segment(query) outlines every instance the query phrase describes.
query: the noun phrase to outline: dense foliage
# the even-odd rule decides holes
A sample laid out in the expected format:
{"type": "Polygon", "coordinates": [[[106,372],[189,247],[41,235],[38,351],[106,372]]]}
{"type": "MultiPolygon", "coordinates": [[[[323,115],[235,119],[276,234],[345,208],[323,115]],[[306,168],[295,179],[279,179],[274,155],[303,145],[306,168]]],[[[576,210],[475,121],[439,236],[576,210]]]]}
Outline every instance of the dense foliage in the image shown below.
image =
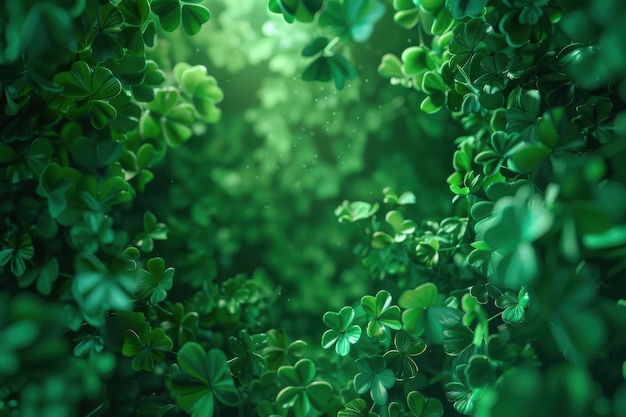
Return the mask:
{"type": "Polygon", "coordinates": [[[266,2],[216,0],[207,7],[199,0],[31,0],[2,4],[0,20],[0,415],[13,417],[226,415],[375,417],[506,416],[626,416],[626,260],[626,52],[622,46],[626,8],[620,1],[478,0],[274,0],[266,2]]]}

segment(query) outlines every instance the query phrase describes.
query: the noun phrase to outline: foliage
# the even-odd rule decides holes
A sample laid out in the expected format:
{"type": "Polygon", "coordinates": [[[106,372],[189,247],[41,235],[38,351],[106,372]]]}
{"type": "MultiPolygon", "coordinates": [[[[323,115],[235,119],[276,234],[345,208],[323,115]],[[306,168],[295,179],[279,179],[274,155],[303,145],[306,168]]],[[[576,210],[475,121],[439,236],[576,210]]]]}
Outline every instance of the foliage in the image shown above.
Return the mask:
{"type": "Polygon", "coordinates": [[[267,3],[214,1],[210,11],[198,0],[45,1],[8,2],[0,16],[0,280],[0,414],[8,416],[207,416],[220,415],[382,417],[500,416],[620,416],[626,413],[624,298],[626,174],[622,163],[625,153],[626,53],[620,48],[626,9],[620,2],[521,0],[271,0],[267,3]]]}

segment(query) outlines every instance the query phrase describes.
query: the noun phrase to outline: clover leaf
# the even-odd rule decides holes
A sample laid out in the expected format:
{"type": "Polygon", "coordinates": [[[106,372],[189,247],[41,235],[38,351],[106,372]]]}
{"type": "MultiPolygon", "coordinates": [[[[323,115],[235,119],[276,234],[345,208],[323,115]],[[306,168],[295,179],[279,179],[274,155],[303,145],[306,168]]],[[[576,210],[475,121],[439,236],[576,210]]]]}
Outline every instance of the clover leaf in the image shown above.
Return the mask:
{"type": "Polygon", "coordinates": [[[523,141],[528,142],[532,142],[536,137],[536,126],[539,115],[541,100],[541,93],[537,90],[517,90],[509,96],[514,98],[512,105],[506,110],[507,132],[514,133],[518,133],[523,141]]]}
{"type": "Polygon", "coordinates": [[[269,369],[274,370],[283,365],[290,365],[305,354],[308,348],[307,343],[301,340],[296,340],[290,343],[288,342],[286,330],[282,329],[272,329],[267,332],[267,345],[264,350],[263,354],[268,364],[269,369]]]}
{"type": "Polygon", "coordinates": [[[375,297],[369,295],[362,297],[361,302],[363,309],[371,318],[367,327],[367,335],[370,337],[378,337],[383,341],[389,339],[389,329],[398,330],[402,327],[400,320],[401,313],[399,307],[391,305],[392,298],[389,292],[385,290],[380,290],[375,297]]]}
{"type": "Polygon", "coordinates": [[[121,59],[124,55],[124,48],[120,43],[121,39],[120,35],[124,21],[124,17],[118,8],[110,3],[106,3],[101,7],[94,36],[91,45],[92,57],[99,63],[106,61],[108,59],[121,59]]]}
{"type": "Polygon", "coordinates": [[[395,210],[391,210],[385,215],[385,219],[388,224],[392,227],[395,233],[394,241],[398,242],[402,242],[410,235],[414,233],[417,227],[416,223],[412,220],[408,219],[404,219],[401,213],[395,210]]]}
{"type": "Polygon", "coordinates": [[[292,23],[296,20],[307,23],[312,22],[316,13],[320,10],[323,5],[323,0],[269,0],[268,5],[269,10],[275,13],[282,14],[286,22],[292,23]]]}
{"type": "Polygon", "coordinates": [[[117,111],[108,101],[118,95],[122,89],[121,83],[107,67],[99,67],[92,69],[85,61],[76,61],[68,72],[57,73],[52,80],[63,88],[61,95],[65,98],[65,102],[62,106],[62,110],[69,113],[70,117],[77,118],[87,111],[90,111],[91,125],[97,129],[103,129],[109,122],[117,117],[117,111]]]}
{"type": "Polygon", "coordinates": [[[345,404],[343,409],[338,412],[337,417],[379,417],[379,414],[370,411],[366,401],[360,398],[352,400],[345,404]]]}
{"type": "Polygon", "coordinates": [[[393,17],[395,22],[399,25],[407,29],[410,29],[417,25],[420,19],[420,10],[418,6],[410,0],[403,1],[405,0],[399,1],[397,0],[393,2],[393,6],[396,11],[393,17]]]}
{"type": "Polygon", "coordinates": [[[175,148],[180,146],[192,136],[191,124],[195,121],[194,112],[194,107],[187,103],[183,103],[179,102],[180,94],[176,89],[168,87],[156,90],[154,100],[146,104],[147,111],[144,114],[141,120],[141,128],[145,136],[151,138],[162,138],[170,146],[175,148]]]}
{"type": "Polygon", "coordinates": [[[275,402],[280,408],[293,408],[295,415],[300,416],[305,416],[312,410],[322,411],[327,408],[329,399],[333,394],[333,388],[328,382],[322,381],[314,381],[316,370],[314,363],[308,359],[301,359],[293,366],[283,366],[278,369],[278,380],[286,386],[277,394],[275,402]]]}
{"type": "Polygon", "coordinates": [[[104,340],[101,336],[89,335],[85,335],[77,340],[81,340],[76,345],[73,351],[74,355],[78,357],[83,357],[88,355],[92,353],[99,353],[103,351],[104,347],[104,340]]]}
{"type": "Polygon", "coordinates": [[[346,200],[339,206],[335,209],[335,214],[338,218],[339,222],[347,221],[351,222],[355,222],[359,220],[370,218],[378,211],[379,207],[378,203],[371,204],[363,201],[356,201],[350,202],[346,200]]]}
{"type": "Polygon", "coordinates": [[[413,358],[424,353],[427,347],[423,340],[411,336],[404,330],[397,332],[394,338],[394,349],[387,351],[383,356],[389,368],[394,371],[396,380],[401,381],[414,378],[417,374],[418,370],[418,366],[413,358]]]}
{"type": "Polygon", "coordinates": [[[357,42],[365,42],[371,35],[373,31],[375,23],[384,15],[385,10],[384,5],[377,0],[344,0],[342,3],[336,0],[332,0],[327,2],[319,18],[319,25],[322,27],[332,27],[338,36],[347,37],[357,42]]]}
{"type": "Polygon", "coordinates": [[[15,276],[19,276],[23,275],[26,269],[26,261],[31,260],[36,253],[32,244],[31,236],[27,233],[25,233],[18,236],[14,235],[10,235],[7,240],[7,243],[9,247],[0,251],[0,266],[3,266],[10,262],[11,271],[15,276]]]}
{"type": "Polygon", "coordinates": [[[113,242],[115,237],[112,227],[113,223],[113,219],[103,213],[86,211],[83,216],[83,220],[75,224],[72,228],[70,234],[72,242],[76,248],[80,249],[88,253],[93,253],[97,252],[100,246],[109,244],[113,242]]]}
{"type": "Polygon", "coordinates": [[[149,0],[121,0],[117,7],[119,11],[123,14],[125,22],[131,25],[142,25],[148,20],[150,12],[150,5],[149,0]]]}
{"type": "Polygon", "coordinates": [[[267,338],[265,334],[254,335],[250,335],[244,330],[240,330],[238,337],[231,336],[228,341],[228,345],[231,351],[235,356],[228,361],[230,371],[232,375],[237,377],[242,385],[249,385],[253,377],[261,375],[268,365],[266,360],[259,352],[267,342],[267,338]]]}
{"type": "Polygon", "coordinates": [[[450,307],[437,305],[438,301],[438,290],[434,283],[425,283],[412,290],[407,290],[402,293],[398,301],[399,305],[406,310],[402,313],[403,327],[411,336],[418,337],[425,333],[428,338],[434,343],[440,344],[443,343],[443,329],[453,326],[459,322],[462,315],[460,311],[450,307]]]}
{"type": "Polygon", "coordinates": [[[372,399],[376,404],[386,404],[388,397],[387,389],[391,388],[396,382],[395,376],[393,371],[386,368],[386,363],[384,358],[378,354],[374,356],[362,357],[355,361],[355,366],[359,373],[355,375],[353,382],[355,389],[359,394],[363,394],[369,391],[372,399]]]}
{"type": "Polygon", "coordinates": [[[355,315],[353,307],[345,306],[337,313],[333,312],[326,312],[323,316],[323,321],[330,329],[326,331],[322,336],[322,346],[327,349],[335,345],[335,350],[338,355],[345,356],[350,352],[350,345],[356,343],[360,338],[362,331],[358,325],[351,325],[355,315]]]}
{"type": "Polygon", "coordinates": [[[483,394],[485,390],[484,387],[473,388],[469,383],[467,379],[466,370],[468,366],[467,364],[457,365],[453,374],[453,380],[445,384],[444,387],[447,399],[454,402],[454,407],[459,413],[467,415],[472,414],[477,402],[483,394]]]}
{"type": "Polygon", "coordinates": [[[205,7],[194,3],[198,2],[194,0],[154,0],[151,4],[152,9],[159,17],[160,23],[163,29],[169,32],[174,31],[182,22],[182,28],[186,35],[194,35],[198,33],[202,25],[210,19],[212,13],[205,7]]]}
{"type": "Polygon", "coordinates": [[[83,253],[76,258],[75,263],[77,274],[73,279],[71,288],[72,294],[83,314],[85,321],[95,327],[101,327],[105,322],[105,312],[111,309],[116,310],[127,309],[131,303],[131,294],[136,290],[136,282],[132,276],[128,275],[126,271],[109,270],[105,264],[93,254],[83,253]]]}
{"type": "MultiPolygon", "coordinates": [[[[57,258],[53,257],[48,260],[43,266],[26,271],[19,279],[18,284],[21,288],[24,288],[31,285],[36,281],[36,288],[38,292],[44,295],[49,295],[52,291],[52,286],[59,276],[59,262],[57,258]]],[[[0,259],[1,257],[1,251],[0,253],[0,259]]]]}
{"type": "MultiPolygon", "coordinates": [[[[546,206],[542,198],[533,192],[532,188],[521,183],[512,186],[516,187],[517,191],[514,196],[504,196],[497,201],[493,208],[491,216],[478,222],[475,227],[478,239],[483,239],[492,250],[500,256],[490,256],[490,266],[496,272],[490,277],[490,281],[497,286],[517,290],[533,281],[538,272],[537,256],[532,242],[538,239],[550,230],[554,221],[554,215],[546,206]]],[[[498,188],[491,184],[492,191],[498,188]]]]}
{"type": "Polygon", "coordinates": [[[156,216],[150,211],[145,211],[143,219],[143,232],[139,233],[135,239],[135,243],[139,248],[145,252],[151,252],[154,248],[154,240],[163,240],[167,239],[168,229],[164,223],[158,222],[156,216]]]}
{"type": "Polygon", "coordinates": [[[142,298],[150,297],[150,303],[156,304],[166,299],[167,295],[167,291],[171,289],[173,284],[173,278],[175,271],[173,267],[165,268],[165,261],[159,257],[148,259],[147,266],[147,270],[140,270],[138,277],[138,286],[137,297],[142,298]]]}
{"type": "Polygon", "coordinates": [[[470,16],[475,16],[481,13],[483,9],[487,4],[489,0],[446,0],[446,7],[451,13],[454,19],[459,19],[463,17],[470,16]]]}
{"type": "Polygon", "coordinates": [[[409,409],[413,415],[410,417],[442,417],[444,413],[443,406],[439,399],[427,397],[418,391],[411,391],[407,396],[406,401],[409,409]]]}
{"type": "Polygon", "coordinates": [[[173,70],[174,76],[176,80],[180,85],[183,92],[191,101],[200,117],[205,121],[209,123],[214,123],[218,121],[221,114],[221,110],[215,106],[223,99],[223,92],[219,87],[215,78],[207,74],[207,68],[201,65],[192,66],[186,63],[177,63],[173,70]]]}
{"type": "Polygon", "coordinates": [[[153,370],[155,363],[163,362],[165,358],[165,353],[170,351],[173,346],[173,342],[165,333],[163,329],[158,327],[150,330],[147,325],[137,331],[133,330],[127,330],[124,339],[124,343],[122,349],[123,356],[133,357],[132,364],[133,370],[144,370],[150,372],[153,370]]]}
{"type": "Polygon", "coordinates": [[[184,345],[188,342],[196,340],[196,333],[199,323],[199,314],[194,311],[189,311],[185,312],[185,307],[180,303],[173,304],[167,300],[162,310],[166,314],[166,318],[159,324],[171,338],[177,338],[180,345],[184,345]]]}
{"type": "Polygon", "coordinates": [[[176,400],[179,406],[193,417],[212,417],[216,408],[216,401],[227,406],[236,406],[239,399],[238,392],[233,380],[227,371],[227,358],[221,350],[214,348],[206,352],[202,346],[195,342],[188,342],[178,351],[177,360],[182,370],[173,376],[171,382],[171,392],[176,395],[176,400]]]}
{"type": "Polygon", "coordinates": [[[453,55],[450,62],[453,69],[459,66],[463,67],[475,54],[486,48],[484,41],[487,36],[487,24],[481,19],[475,18],[465,22],[461,23],[454,28],[454,36],[449,45],[449,52],[453,55]]]}
{"type": "Polygon", "coordinates": [[[264,399],[260,401],[257,405],[256,409],[259,417],[286,417],[288,413],[289,409],[277,407],[273,402],[264,399]]]}
{"type": "Polygon", "coordinates": [[[502,316],[503,321],[510,324],[521,324],[525,319],[525,310],[528,306],[530,302],[530,297],[525,287],[522,287],[516,295],[510,291],[507,291],[495,300],[495,305],[500,308],[504,309],[502,316]]]}

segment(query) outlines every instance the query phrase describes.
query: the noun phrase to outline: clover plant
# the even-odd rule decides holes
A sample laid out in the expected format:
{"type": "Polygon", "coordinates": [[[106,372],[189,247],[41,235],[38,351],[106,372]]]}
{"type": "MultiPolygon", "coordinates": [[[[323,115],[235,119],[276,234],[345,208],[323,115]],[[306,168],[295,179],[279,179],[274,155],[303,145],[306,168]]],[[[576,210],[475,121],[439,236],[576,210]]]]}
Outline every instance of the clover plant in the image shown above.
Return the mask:
{"type": "Polygon", "coordinates": [[[626,402],[624,286],[626,231],[625,115],[626,105],[626,55],[621,47],[626,6],[619,1],[509,0],[275,0],[260,2],[181,0],[6,1],[0,18],[0,415],[25,417],[222,415],[380,417],[501,416],[621,416],[626,402]]]}

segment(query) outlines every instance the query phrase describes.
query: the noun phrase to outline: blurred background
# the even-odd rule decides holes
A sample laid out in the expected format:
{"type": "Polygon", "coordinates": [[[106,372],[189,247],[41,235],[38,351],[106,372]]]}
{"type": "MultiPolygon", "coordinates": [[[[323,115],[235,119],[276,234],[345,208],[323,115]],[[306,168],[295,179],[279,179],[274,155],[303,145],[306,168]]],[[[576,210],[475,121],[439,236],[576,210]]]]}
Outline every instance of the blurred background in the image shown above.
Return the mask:
{"type": "MultiPolygon", "coordinates": [[[[155,181],[147,187],[142,203],[170,227],[169,237],[156,248],[177,270],[177,291],[188,293],[179,283],[205,278],[220,281],[243,273],[267,283],[291,317],[280,317],[280,326],[292,324],[294,338],[306,333],[306,323],[321,322],[322,313],[354,302],[369,291],[377,291],[352,249],[358,242],[354,229],[338,223],[333,211],[344,199],[381,202],[383,188],[389,186],[400,192],[411,191],[417,195],[417,204],[410,207],[412,219],[441,218],[450,207],[451,196],[445,182],[452,169],[438,161],[450,161],[459,131],[444,111],[427,119],[419,110],[418,92],[390,84],[375,71],[384,53],[399,53],[415,41],[415,32],[398,27],[388,12],[367,43],[353,44],[342,51],[356,67],[359,75],[338,92],[331,83],[303,82],[299,76],[309,60],[300,54],[305,45],[320,34],[318,26],[286,23],[280,15],[269,13],[265,2],[235,2],[216,0],[211,3],[212,19],[197,36],[187,37],[180,33],[162,34],[153,57],[164,70],[181,61],[206,66],[224,92],[221,121],[214,126],[196,125],[196,137],[168,156],[155,170],[155,181]]],[[[278,317],[267,317],[267,325],[278,325],[278,317]]]]}

